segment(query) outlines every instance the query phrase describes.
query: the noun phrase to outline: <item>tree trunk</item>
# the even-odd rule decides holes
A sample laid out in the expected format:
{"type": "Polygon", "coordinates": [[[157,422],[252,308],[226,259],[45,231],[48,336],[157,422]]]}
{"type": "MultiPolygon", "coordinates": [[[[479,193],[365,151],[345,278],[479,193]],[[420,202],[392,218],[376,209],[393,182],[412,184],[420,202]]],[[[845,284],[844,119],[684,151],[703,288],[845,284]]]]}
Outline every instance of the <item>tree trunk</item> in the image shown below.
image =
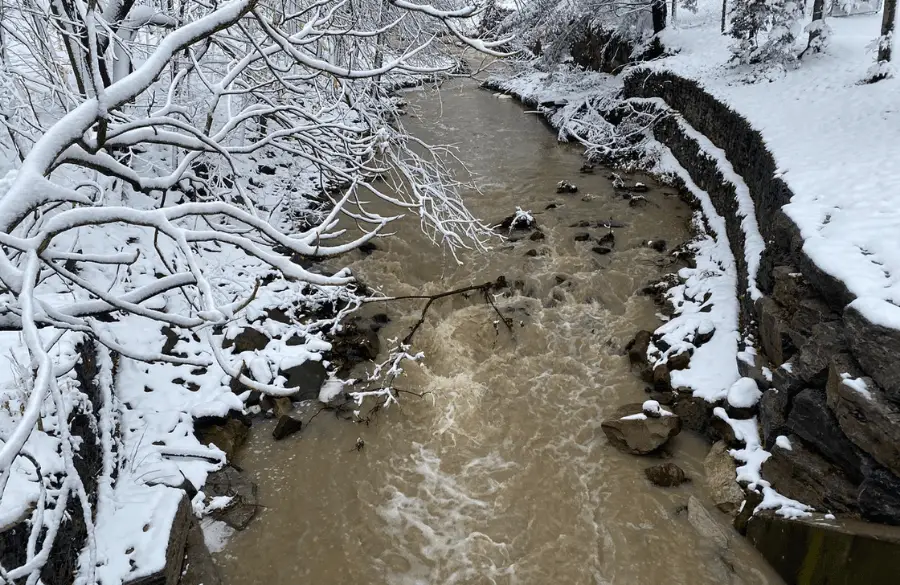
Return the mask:
{"type": "Polygon", "coordinates": [[[677,22],[677,6],[678,0],[672,0],[671,5],[671,22],[672,22],[674,26],[677,22]]]}
{"type": "Polygon", "coordinates": [[[654,0],[651,6],[651,13],[652,17],[654,34],[657,34],[664,30],[666,25],[667,11],[667,5],[665,0],[654,0]]]}
{"type": "Polygon", "coordinates": [[[896,19],[897,0],[885,0],[881,30],[881,38],[879,43],[879,47],[877,60],[880,62],[886,62],[891,60],[892,47],[893,41],[892,36],[896,19]]]}
{"type": "MultiPolygon", "coordinates": [[[[812,23],[821,22],[824,18],[824,8],[825,0],[814,0],[812,12],[812,23]]],[[[801,53],[800,57],[813,46],[817,38],[821,36],[821,29],[818,27],[812,27],[809,32],[807,48],[801,53]]]]}
{"type": "Polygon", "coordinates": [[[728,0],[723,0],[722,5],[721,18],[720,31],[723,35],[725,33],[726,25],[727,6],[728,0]]]}

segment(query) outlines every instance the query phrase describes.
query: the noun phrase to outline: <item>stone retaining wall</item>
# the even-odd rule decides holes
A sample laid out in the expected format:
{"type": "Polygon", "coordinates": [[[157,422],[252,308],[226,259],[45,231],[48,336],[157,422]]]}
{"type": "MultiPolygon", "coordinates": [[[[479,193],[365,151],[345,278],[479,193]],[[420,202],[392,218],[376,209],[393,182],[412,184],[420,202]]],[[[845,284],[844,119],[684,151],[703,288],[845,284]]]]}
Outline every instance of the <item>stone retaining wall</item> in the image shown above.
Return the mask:
{"type": "MultiPolygon", "coordinates": [[[[824,273],[804,254],[799,230],[781,209],[793,196],[786,183],[776,176],[776,164],[761,135],[744,118],[691,81],[673,74],[638,68],[625,78],[626,97],[661,98],[687,122],[725,152],[735,171],[742,176],[754,201],[758,223],[766,245],[756,282],[766,296],[754,303],[746,295],[741,298],[743,331],[758,339],[763,359],[776,372],[771,383],[761,372],[762,362],[753,367],[739,361],[742,374],[755,378],[764,392],[759,409],[762,437],[772,456],[763,466],[763,475],[779,492],[826,511],[848,514],[879,522],[900,525],[900,390],[900,332],[870,324],[856,310],[844,308],[855,298],[841,281],[824,273]],[[774,445],[779,434],[788,437],[792,450],[774,445]]],[[[669,117],[655,127],[657,138],[668,146],[699,187],[708,192],[719,214],[726,219],[728,235],[740,274],[739,290],[746,290],[747,276],[743,247],[744,240],[733,189],[693,139],[685,135],[677,121],[669,117]]]]}

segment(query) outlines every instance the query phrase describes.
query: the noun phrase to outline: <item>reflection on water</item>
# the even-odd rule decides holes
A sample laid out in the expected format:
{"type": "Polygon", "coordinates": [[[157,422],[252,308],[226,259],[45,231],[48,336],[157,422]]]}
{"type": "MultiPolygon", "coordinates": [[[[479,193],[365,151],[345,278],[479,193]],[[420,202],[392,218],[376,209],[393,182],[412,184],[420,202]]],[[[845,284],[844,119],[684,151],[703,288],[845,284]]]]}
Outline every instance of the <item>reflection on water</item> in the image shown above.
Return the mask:
{"type": "MultiPolygon", "coordinates": [[[[483,219],[495,222],[520,207],[534,212],[546,240],[498,243],[489,255],[468,254],[461,267],[418,234],[415,220],[402,225],[398,236],[385,240],[371,256],[348,259],[354,272],[376,288],[392,295],[443,291],[504,276],[521,291],[495,300],[504,313],[515,317],[513,332],[495,327],[496,313],[477,299],[448,298],[435,304],[414,343],[427,357],[421,365],[411,365],[398,386],[430,394],[422,400],[409,395],[367,427],[320,416],[300,435],[276,444],[263,423],[238,462],[258,479],[264,510],[247,531],[235,535],[219,558],[228,584],[511,584],[719,585],[735,579],[717,550],[697,535],[677,510],[692,493],[703,499],[702,481],[669,490],[648,485],[642,470],[654,461],[623,455],[607,444],[598,423],[618,405],[643,399],[643,385],[633,376],[619,350],[637,329],[652,329],[658,321],[652,303],[635,292],[658,272],[660,254],[641,245],[642,240],[662,238],[674,245],[686,240],[690,210],[665,188],[653,188],[647,205],[635,209],[614,193],[604,171],[579,176],[579,150],[557,144],[553,133],[511,101],[497,99],[463,80],[445,86],[438,97],[434,92],[410,92],[412,130],[425,141],[457,144],[461,159],[474,174],[484,194],[469,197],[470,207],[483,219]],[[605,230],[569,227],[575,222],[611,218],[627,223],[615,232],[615,252],[601,257],[590,250],[596,243],[574,241],[580,231],[599,238],[605,230]],[[555,184],[565,178],[580,186],[577,195],[556,195],[555,184]],[[363,451],[353,449],[358,437],[366,442],[363,451]]],[[[780,583],[740,538],[727,557],[748,585],[780,583]]],[[[706,445],[685,432],[674,441],[674,461],[699,479],[706,445]]],[[[386,338],[404,336],[420,314],[421,304],[403,302],[384,305],[393,322],[382,332],[386,338]]]]}

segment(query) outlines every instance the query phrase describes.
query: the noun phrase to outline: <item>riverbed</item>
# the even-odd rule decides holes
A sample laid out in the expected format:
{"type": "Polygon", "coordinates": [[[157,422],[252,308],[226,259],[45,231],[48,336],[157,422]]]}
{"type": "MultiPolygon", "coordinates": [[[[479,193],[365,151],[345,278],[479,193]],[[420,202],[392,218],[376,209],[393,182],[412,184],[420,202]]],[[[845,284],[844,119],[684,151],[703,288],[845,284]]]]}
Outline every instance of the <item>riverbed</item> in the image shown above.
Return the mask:
{"type": "MultiPolygon", "coordinates": [[[[682,510],[692,494],[713,509],[703,488],[702,462],[709,445],[685,431],[671,442],[664,457],[680,465],[694,481],[673,489],[649,484],[642,470],[663,459],[625,456],[608,444],[599,423],[621,404],[645,399],[644,384],[633,375],[621,350],[637,330],[657,327],[660,309],[638,291],[648,282],[670,270],[666,255],[646,245],[647,240],[665,240],[669,249],[688,240],[691,210],[674,191],[638,174],[625,177],[649,185],[645,203],[632,204],[613,189],[606,168],[580,175],[581,149],[560,143],[542,120],[512,101],[479,89],[473,80],[453,80],[441,88],[410,91],[406,126],[425,142],[457,145],[460,158],[481,189],[466,196],[469,207],[485,221],[496,222],[520,208],[531,212],[545,238],[494,242],[490,253],[461,253],[462,264],[420,235],[417,218],[399,221],[396,235],[379,241],[377,250],[345,261],[371,287],[388,295],[430,294],[505,277],[515,291],[493,298],[502,315],[513,319],[510,331],[481,297],[451,297],[434,304],[414,339],[414,349],[426,355],[421,364],[410,364],[396,386],[424,395],[401,394],[400,402],[363,425],[321,415],[294,437],[275,443],[268,423],[257,424],[237,463],[259,484],[262,511],[246,531],[234,534],[217,560],[228,584],[512,584],[719,585],[723,584],[780,585],[781,581],[735,532],[727,553],[697,534],[682,510]],[[614,251],[605,255],[593,250],[608,228],[578,226],[610,219],[616,221],[614,251]],[[578,185],[576,194],[556,194],[560,179],[578,185]]],[[[385,349],[392,338],[403,338],[420,315],[423,301],[404,301],[365,309],[388,314],[392,321],[380,332],[385,349]]]]}

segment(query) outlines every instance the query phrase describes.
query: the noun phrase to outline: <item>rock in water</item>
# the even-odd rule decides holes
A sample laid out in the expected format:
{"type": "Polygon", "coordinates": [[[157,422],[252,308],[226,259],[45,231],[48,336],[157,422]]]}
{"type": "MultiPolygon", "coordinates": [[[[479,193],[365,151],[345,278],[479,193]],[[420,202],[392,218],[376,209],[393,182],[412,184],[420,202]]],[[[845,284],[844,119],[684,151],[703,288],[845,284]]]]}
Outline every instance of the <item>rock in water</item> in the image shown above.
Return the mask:
{"type": "Polygon", "coordinates": [[[691,496],[688,505],[688,520],[701,536],[708,539],[721,548],[727,548],[730,540],[728,529],[716,520],[696,497],[691,496]]]}
{"type": "Polygon", "coordinates": [[[637,455],[643,455],[651,453],[659,449],[672,437],[680,432],[682,425],[680,417],[660,407],[660,417],[649,417],[643,412],[642,403],[624,405],[618,409],[611,418],[603,421],[600,426],[609,440],[614,446],[625,452],[637,455]]]}
{"type": "Polygon", "coordinates": [[[302,422],[288,415],[282,415],[279,419],[272,433],[275,440],[280,440],[300,431],[302,426],[302,422]]]}
{"type": "Polygon", "coordinates": [[[645,469],[645,474],[650,482],[658,486],[665,487],[674,487],[688,481],[684,472],[680,467],[673,463],[663,463],[665,464],[656,465],[645,469]]]}
{"type": "Polygon", "coordinates": [[[258,503],[258,490],[257,485],[230,465],[210,474],[203,488],[208,497],[218,497],[223,496],[231,498],[226,507],[211,512],[211,516],[215,519],[224,522],[236,530],[242,530],[246,528],[256,515],[260,507],[258,503]]]}
{"type": "Polygon", "coordinates": [[[561,180],[557,185],[556,192],[559,193],[576,193],[578,190],[577,186],[565,180],[561,180]]]}
{"type": "Polygon", "coordinates": [[[736,480],[735,466],[734,461],[729,453],[724,441],[715,442],[703,462],[706,480],[713,502],[719,510],[728,514],[737,514],[745,495],[736,480]]]}

